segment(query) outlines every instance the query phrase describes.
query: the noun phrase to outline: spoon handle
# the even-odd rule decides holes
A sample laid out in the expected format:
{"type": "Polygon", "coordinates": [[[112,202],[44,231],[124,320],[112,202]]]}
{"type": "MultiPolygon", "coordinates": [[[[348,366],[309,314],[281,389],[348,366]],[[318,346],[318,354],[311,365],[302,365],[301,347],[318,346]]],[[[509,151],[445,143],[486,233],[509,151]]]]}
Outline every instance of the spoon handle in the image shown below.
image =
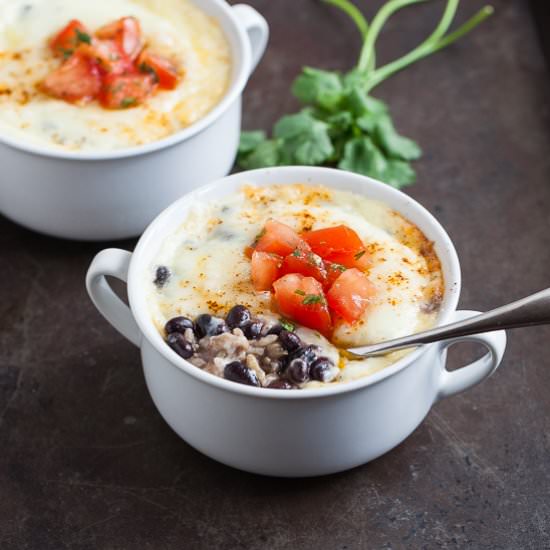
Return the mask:
{"type": "Polygon", "coordinates": [[[516,301],[470,318],[415,334],[372,345],[349,349],[350,353],[359,357],[382,355],[388,352],[443,340],[491,331],[539,325],[550,324],[550,288],[541,291],[516,301]]]}

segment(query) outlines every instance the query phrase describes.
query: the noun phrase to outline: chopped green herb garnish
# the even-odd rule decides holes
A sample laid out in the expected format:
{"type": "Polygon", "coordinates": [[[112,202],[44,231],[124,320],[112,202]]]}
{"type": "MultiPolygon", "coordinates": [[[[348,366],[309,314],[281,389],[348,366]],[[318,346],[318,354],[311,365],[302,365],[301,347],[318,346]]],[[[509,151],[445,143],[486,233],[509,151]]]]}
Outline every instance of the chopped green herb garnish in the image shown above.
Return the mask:
{"type": "Polygon", "coordinates": [[[442,17],[433,33],[419,45],[404,55],[380,67],[376,66],[375,45],[383,26],[394,13],[407,6],[418,3],[423,0],[387,0],[369,23],[351,0],[324,0],[347,14],[354,22],[362,38],[363,45],[356,65],[346,73],[305,67],[293,83],[291,91],[305,107],[299,112],[284,116],[274,125],[271,138],[261,131],[242,132],[238,155],[238,164],[244,169],[291,165],[321,165],[335,167],[373,177],[398,188],[414,183],[416,176],[410,162],[417,159],[423,154],[420,148],[412,139],[399,135],[395,128],[387,104],[370,95],[375,87],[402,69],[448,46],[472,30],[493,13],[493,7],[486,6],[452,32],[448,32],[455,15],[459,0],[447,0],[442,17]]]}
{"type": "Polygon", "coordinates": [[[250,247],[255,249],[259,241],[266,233],[266,229],[264,227],[254,238],[254,239],[250,247]]]}
{"type": "Polygon", "coordinates": [[[78,43],[79,42],[85,43],[87,44],[91,44],[92,40],[90,35],[76,28],[75,31],[78,43]]]}
{"type": "Polygon", "coordinates": [[[354,255],[355,260],[359,260],[365,253],[366,251],[364,250],[362,251],[361,251],[354,255]]]}
{"type": "Polygon", "coordinates": [[[295,290],[295,294],[301,295],[302,296],[306,296],[306,294],[303,290],[297,289],[295,290]]]}
{"type": "Polygon", "coordinates": [[[292,256],[296,257],[300,257],[301,255],[301,251],[297,248],[292,252],[292,256]]]}
{"type": "Polygon", "coordinates": [[[256,236],[254,240],[257,241],[261,239],[266,233],[266,229],[264,227],[256,236]]]}
{"type": "Polygon", "coordinates": [[[159,78],[157,73],[153,67],[144,62],[142,62],[139,66],[140,71],[142,72],[151,74],[153,76],[155,83],[159,83],[159,78]]]}
{"type": "Polygon", "coordinates": [[[62,54],[64,59],[66,60],[67,59],[74,53],[74,49],[59,48],[59,50],[62,54]]]}
{"type": "Polygon", "coordinates": [[[323,265],[322,259],[317,255],[311,252],[309,253],[308,254],[308,263],[317,267],[319,267],[323,265]]]}
{"type": "Polygon", "coordinates": [[[306,295],[302,302],[304,305],[323,304],[325,303],[325,300],[323,296],[319,294],[309,294],[307,295],[306,295]]]}
{"type": "Polygon", "coordinates": [[[290,332],[292,332],[295,330],[295,326],[290,322],[287,320],[283,318],[280,318],[280,323],[282,327],[286,330],[290,332]]]}
{"type": "Polygon", "coordinates": [[[125,108],[131,107],[137,103],[137,99],[134,97],[126,97],[128,98],[124,98],[120,103],[120,107],[125,108]]]}
{"type": "Polygon", "coordinates": [[[332,270],[343,272],[347,270],[347,267],[341,264],[337,263],[331,263],[330,266],[332,270]]]}

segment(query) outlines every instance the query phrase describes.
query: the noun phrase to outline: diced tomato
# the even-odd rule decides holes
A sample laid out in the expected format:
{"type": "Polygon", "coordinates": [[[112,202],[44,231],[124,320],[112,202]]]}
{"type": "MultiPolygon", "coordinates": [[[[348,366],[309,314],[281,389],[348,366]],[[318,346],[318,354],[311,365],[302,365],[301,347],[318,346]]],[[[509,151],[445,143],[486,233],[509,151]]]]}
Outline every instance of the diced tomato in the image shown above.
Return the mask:
{"type": "Polygon", "coordinates": [[[79,54],[75,53],[58,68],[47,76],[41,84],[42,90],[49,95],[69,102],[84,101],[89,101],[96,97],[100,93],[101,87],[101,78],[99,70],[96,64],[86,57],[79,54]]]}
{"type": "Polygon", "coordinates": [[[136,59],[142,47],[141,32],[140,22],[133,16],[122,18],[106,25],[97,30],[95,34],[99,39],[115,40],[123,53],[132,60],[136,59]]]}
{"type": "Polygon", "coordinates": [[[79,20],[73,19],[56,35],[50,40],[50,46],[55,54],[67,58],[71,56],[79,45],[85,43],[91,43],[91,35],[83,24],[79,20]]]}
{"type": "Polygon", "coordinates": [[[293,252],[284,258],[281,269],[281,275],[285,275],[291,273],[298,273],[307,276],[313,277],[322,283],[326,282],[327,274],[326,269],[321,258],[314,253],[308,250],[301,250],[300,248],[296,248],[293,252]]]}
{"type": "Polygon", "coordinates": [[[273,282],[279,277],[279,270],[283,259],[279,256],[265,252],[260,252],[254,251],[252,255],[251,266],[251,277],[254,288],[258,291],[262,291],[271,290],[273,282]]]}
{"type": "Polygon", "coordinates": [[[330,289],[327,294],[327,301],[331,311],[340,316],[346,321],[351,323],[357,320],[362,316],[368,305],[370,300],[376,293],[375,287],[363,273],[357,269],[353,268],[345,271],[337,278],[330,289]]]}
{"type": "Polygon", "coordinates": [[[305,233],[302,236],[316,254],[320,256],[325,260],[332,263],[337,263],[349,268],[357,268],[365,271],[370,265],[370,256],[366,250],[360,238],[354,230],[344,225],[334,227],[317,230],[305,233]]]}
{"type": "Polygon", "coordinates": [[[310,246],[314,252],[324,258],[326,258],[331,254],[337,252],[352,252],[364,248],[364,246],[360,238],[354,230],[344,225],[337,226],[306,232],[301,236],[310,246]]]}
{"type": "Polygon", "coordinates": [[[283,316],[296,321],[302,325],[318,331],[326,336],[330,335],[332,327],[331,319],[326,300],[321,283],[312,277],[308,277],[298,274],[288,274],[274,282],[273,286],[275,291],[274,300],[279,311],[283,316]]]}
{"type": "Polygon", "coordinates": [[[348,268],[356,268],[364,271],[371,266],[371,260],[370,255],[364,247],[356,251],[342,252],[334,252],[327,255],[325,259],[330,262],[342,265],[348,268]]]}
{"type": "Polygon", "coordinates": [[[94,38],[91,44],[82,44],[78,47],[78,51],[87,56],[98,63],[99,67],[103,73],[114,74],[120,74],[132,72],[134,71],[133,63],[121,50],[117,43],[113,40],[99,40],[94,38]]]}
{"type": "Polygon", "coordinates": [[[178,80],[178,68],[169,60],[146,49],[143,50],[138,59],[137,64],[140,71],[146,73],[151,73],[155,78],[161,88],[168,89],[173,89],[176,87],[178,80]]]}
{"type": "Polygon", "coordinates": [[[106,24],[102,26],[95,31],[96,36],[101,39],[113,39],[117,37],[122,28],[122,22],[121,24],[122,19],[117,19],[106,24]]]}
{"type": "Polygon", "coordinates": [[[100,96],[100,102],[105,108],[112,109],[123,109],[133,107],[141,104],[154,92],[155,84],[151,75],[137,74],[119,75],[109,75],[104,78],[104,84],[100,96]]]}
{"type": "Polygon", "coordinates": [[[345,271],[346,271],[347,267],[341,264],[330,262],[324,261],[324,264],[327,275],[324,285],[327,289],[331,287],[335,280],[345,271]]]}
{"type": "Polygon", "coordinates": [[[284,257],[292,253],[297,248],[308,250],[309,248],[295,231],[290,227],[275,220],[271,219],[266,222],[264,230],[261,232],[256,241],[252,246],[256,251],[260,251],[274,253],[284,257]]]}

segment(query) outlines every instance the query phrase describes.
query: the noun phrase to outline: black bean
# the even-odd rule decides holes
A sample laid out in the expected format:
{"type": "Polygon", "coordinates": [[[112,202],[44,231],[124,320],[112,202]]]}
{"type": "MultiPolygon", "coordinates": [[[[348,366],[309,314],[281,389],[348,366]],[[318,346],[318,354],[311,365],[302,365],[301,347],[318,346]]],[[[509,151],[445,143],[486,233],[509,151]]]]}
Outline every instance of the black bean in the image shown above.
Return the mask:
{"type": "Polygon", "coordinates": [[[184,333],[186,329],[190,328],[192,330],[194,329],[194,325],[192,320],[186,317],[182,316],[178,316],[171,319],[166,323],[165,328],[166,333],[168,334],[176,332],[180,333],[184,333]]]}
{"type": "Polygon", "coordinates": [[[213,336],[221,334],[228,331],[228,327],[223,319],[207,314],[200,314],[195,321],[195,330],[198,337],[201,338],[205,336],[213,336]]]}
{"type": "Polygon", "coordinates": [[[308,346],[301,347],[289,354],[289,362],[296,358],[303,359],[309,366],[318,358],[320,353],[322,352],[321,348],[315,345],[306,345],[308,346]]]}
{"type": "Polygon", "coordinates": [[[287,389],[285,390],[297,389],[297,386],[286,380],[282,379],[275,379],[265,387],[272,389],[287,389]]]}
{"type": "Polygon", "coordinates": [[[168,335],[167,340],[169,346],[179,355],[185,359],[189,358],[193,355],[194,351],[192,344],[186,340],[182,333],[177,332],[173,332],[168,335]]]}
{"type": "Polygon", "coordinates": [[[286,370],[285,374],[288,379],[292,382],[299,384],[309,381],[309,366],[307,362],[303,359],[299,358],[295,358],[290,361],[286,370]]]}
{"type": "Polygon", "coordinates": [[[261,321],[257,321],[250,322],[242,328],[243,332],[247,339],[251,340],[260,338],[264,325],[261,321]]]}
{"type": "Polygon", "coordinates": [[[168,280],[171,274],[170,270],[165,266],[159,266],[156,271],[154,282],[155,285],[160,288],[164,286],[164,285],[168,280]]]}
{"type": "Polygon", "coordinates": [[[298,335],[285,329],[282,329],[279,334],[279,339],[281,344],[284,349],[290,353],[300,348],[302,344],[301,340],[298,335]]]}
{"type": "Polygon", "coordinates": [[[288,356],[283,356],[285,357],[281,357],[278,361],[278,364],[275,370],[274,370],[276,374],[277,374],[281,377],[285,376],[285,373],[287,368],[289,364],[288,356]]]}
{"type": "Polygon", "coordinates": [[[282,325],[281,325],[277,323],[269,328],[267,335],[275,334],[276,335],[280,335],[280,334],[283,329],[282,325]]]}
{"type": "Polygon", "coordinates": [[[227,364],[224,368],[224,378],[231,381],[247,385],[256,386],[260,386],[260,383],[254,371],[245,366],[241,361],[234,361],[227,364]]]}
{"type": "Polygon", "coordinates": [[[228,326],[232,329],[237,328],[241,328],[241,329],[251,321],[251,315],[249,310],[245,306],[241,305],[236,305],[230,310],[226,316],[226,322],[228,326]]]}
{"type": "Polygon", "coordinates": [[[333,377],[334,369],[334,364],[329,358],[325,357],[320,357],[311,364],[310,371],[311,378],[322,382],[326,382],[330,381],[333,377]]]}

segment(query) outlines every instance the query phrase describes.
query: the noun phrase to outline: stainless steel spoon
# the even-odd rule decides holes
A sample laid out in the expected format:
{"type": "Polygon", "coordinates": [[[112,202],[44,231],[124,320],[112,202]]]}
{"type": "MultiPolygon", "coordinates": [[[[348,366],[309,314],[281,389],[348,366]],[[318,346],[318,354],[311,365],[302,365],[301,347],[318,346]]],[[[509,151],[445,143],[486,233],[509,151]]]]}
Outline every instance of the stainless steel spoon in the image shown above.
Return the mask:
{"type": "Polygon", "coordinates": [[[511,303],[467,319],[411,335],[371,345],[347,349],[349,359],[361,359],[366,357],[383,355],[390,352],[458,337],[493,331],[546,324],[550,324],[550,288],[511,303]]]}

